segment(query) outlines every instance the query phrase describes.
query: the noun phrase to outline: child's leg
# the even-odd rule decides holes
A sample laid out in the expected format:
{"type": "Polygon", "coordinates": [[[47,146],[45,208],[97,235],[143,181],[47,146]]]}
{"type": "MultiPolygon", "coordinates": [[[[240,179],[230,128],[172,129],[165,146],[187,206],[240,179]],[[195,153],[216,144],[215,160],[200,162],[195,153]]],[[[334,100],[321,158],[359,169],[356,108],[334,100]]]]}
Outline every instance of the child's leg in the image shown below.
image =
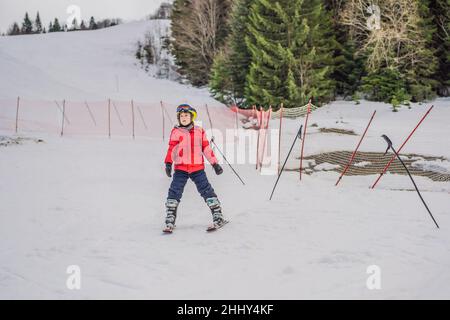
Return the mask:
{"type": "Polygon", "coordinates": [[[174,173],[172,182],[170,186],[166,203],[166,218],[165,222],[168,227],[174,228],[177,215],[177,208],[180,200],[182,196],[183,191],[189,176],[187,172],[176,170],[174,173]]]}
{"type": "Polygon", "coordinates": [[[179,170],[175,170],[173,177],[168,193],[167,199],[173,199],[178,201],[178,203],[181,199],[184,189],[184,188],[189,177],[189,175],[187,172],[179,170]]]}
{"type": "Polygon", "coordinates": [[[208,180],[206,174],[204,170],[200,170],[190,174],[191,179],[195,184],[199,193],[205,200],[209,198],[216,197],[218,197],[217,196],[214,190],[208,180]]]}
{"type": "Polygon", "coordinates": [[[190,177],[196,185],[198,191],[204,199],[211,211],[213,217],[213,221],[215,224],[219,224],[223,222],[224,218],[223,218],[221,206],[216,194],[213,189],[208,180],[206,174],[204,170],[200,170],[195,172],[190,175],[190,177]]]}

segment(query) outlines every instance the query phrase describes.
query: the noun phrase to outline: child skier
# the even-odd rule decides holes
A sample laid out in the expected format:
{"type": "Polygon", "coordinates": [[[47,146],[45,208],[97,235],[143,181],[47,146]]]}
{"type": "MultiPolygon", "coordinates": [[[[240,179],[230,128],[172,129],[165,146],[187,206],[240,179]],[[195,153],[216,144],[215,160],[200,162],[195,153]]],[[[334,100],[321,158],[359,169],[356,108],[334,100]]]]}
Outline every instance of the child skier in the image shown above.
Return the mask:
{"type": "Polygon", "coordinates": [[[172,163],[176,164],[175,165],[173,177],[168,193],[166,204],[166,227],[163,231],[170,233],[175,226],[175,222],[177,214],[177,210],[185,186],[189,177],[195,184],[198,191],[205,201],[211,211],[213,219],[213,224],[209,229],[214,230],[221,226],[227,222],[223,217],[220,203],[214,190],[208,181],[204,168],[204,154],[213,167],[217,175],[222,174],[223,170],[219,164],[209,144],[205,132],[201,127],[194,125],[194,121],[197,116],[196,110],[187,104],[182,104],[177,107],[177,113],[178,125],[173,128],[170,137],[169,146],[165,160],[165,170],[168,177],[172,177],[172,163]]]}

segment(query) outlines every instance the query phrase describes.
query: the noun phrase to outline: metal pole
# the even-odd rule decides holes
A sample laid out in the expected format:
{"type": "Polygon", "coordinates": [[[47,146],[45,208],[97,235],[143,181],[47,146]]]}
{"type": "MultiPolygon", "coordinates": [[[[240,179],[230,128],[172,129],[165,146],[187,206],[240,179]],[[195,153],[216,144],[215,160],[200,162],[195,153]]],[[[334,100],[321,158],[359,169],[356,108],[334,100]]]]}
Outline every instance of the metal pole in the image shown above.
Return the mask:
{"type": "Polygon", "coordinates": [[[225,161],[234,173],[239,179],[244,186],[245,184],[244,182],[239,175],[234,169],[228,161],[225,156],[215,143],[214,138],[212,138],[211,141],[222,156],[223,157],[225,161]]]}
{"type": "Polygon", "coordinates": [[[407,167],[401,158],[398,153],[394,148],[392,144],[392,142],[386,135],[382,135],[383,139],[384,138],[388,145],[388,147],[385,153],[385,155],[390,148],[394,153],[394,154],[398,159],[401,163],[405,169],[415,188],[421,200],[428,212],[433,221],[437,227],[438,228],[440,227],[439,226],[431,212],[424,200],[416,184],[409,171],[407,167]]]}
{"type": "Polygon", "coordinates": [[[272,190],[269,200],[271,200],[275,190],[285,166],[296,142],[297,138],[302,139],[301,137],[302,129],[303,125],[301,125],[296,135],[289,151],[287,155],[283,165],[272,190]]]}

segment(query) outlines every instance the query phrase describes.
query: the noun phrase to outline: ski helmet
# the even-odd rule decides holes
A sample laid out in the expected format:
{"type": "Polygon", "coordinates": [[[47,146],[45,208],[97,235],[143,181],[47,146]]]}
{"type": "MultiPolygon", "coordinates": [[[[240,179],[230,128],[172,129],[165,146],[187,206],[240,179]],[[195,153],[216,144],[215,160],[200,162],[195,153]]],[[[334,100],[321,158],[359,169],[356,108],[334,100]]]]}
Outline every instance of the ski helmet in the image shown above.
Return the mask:
{"type": "Polygon", "coordinates": [[[188,104],[182,104],[177,107],[177,116],[179,120],[179,117],[180,113],[184,112],[188,112],[190,113],[192,117],[192,121],[194,121],[197,117],[197,113],[195,109],[188,104]]]}

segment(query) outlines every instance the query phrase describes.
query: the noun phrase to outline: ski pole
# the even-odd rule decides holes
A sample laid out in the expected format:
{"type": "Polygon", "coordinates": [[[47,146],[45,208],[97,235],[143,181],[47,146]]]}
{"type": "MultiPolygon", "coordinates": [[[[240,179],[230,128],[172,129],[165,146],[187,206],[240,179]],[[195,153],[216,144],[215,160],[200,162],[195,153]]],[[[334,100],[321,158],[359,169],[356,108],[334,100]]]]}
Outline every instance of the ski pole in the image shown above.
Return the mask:
{"type": "Polygon", "coordinates": [[[234,169],[228,161],[225,156],[221,151],[219,147],[217,145],[214,140],[214,136],[213,138],[212,136],[211,141],[217,149],[222,156],[225,161],[234,173],[242,183],[244,186],[245,184],[244,182],[239,175],[234,169]]]}
{"type": "MultiPolygon", "coordinates": [[[[404,146],[406,144],[417,129],[428,115],[430,113],[434,106],[432,105],[422,118],[403,143],[398,150],[398,152],[400,152],[404,146]]],[[[394,155],[387,164],[379,175],[377,179],[371,187],[371,189],[374,189],[378,182],[381,178],[384,175],[394,159],[395,159],[395,155],[394,155]]]]}
{"type": "Polygon", "coordinates": [[[390,148],[392,150],[407,172],[419,196],[428,212],[438,229],[439,229],[439,226],[432,214],[430,210],[424,200],[416,184],[409,171],[407,167],[397,152],[394,148],[392,144],[392,142],[386,135],[382,135],[382,136],[386,142],[387,142],[388,146],[385,153],[386,154],[390,148]]]}
{"type": "Polygon", "coordinates": [[[301,137],[303,125],[301,125],[298,132],[295,137],[290,149],[287,156],[279,173],[276,181],[271,194],[269,200],[271,200],[282,173],[289,157],[291,152],[292,152],[294,146],[297,139],[298,137],[301,141],[302,139],[302,137],[301,137]]]}

